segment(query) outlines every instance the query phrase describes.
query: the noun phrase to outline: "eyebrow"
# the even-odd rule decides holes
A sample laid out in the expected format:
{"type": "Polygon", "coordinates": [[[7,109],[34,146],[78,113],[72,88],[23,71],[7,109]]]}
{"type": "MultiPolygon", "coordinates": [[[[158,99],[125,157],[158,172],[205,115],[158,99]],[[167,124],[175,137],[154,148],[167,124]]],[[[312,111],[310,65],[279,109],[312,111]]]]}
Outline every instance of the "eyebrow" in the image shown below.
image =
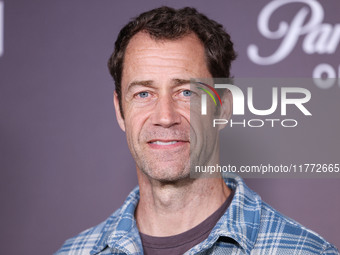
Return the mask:
{"type": "MultiPolygon", "coordinates": [[[[140,86],[151,87],[154,83],[154,81],[152,80],[142,80],[140,81],[135,81],[131,82],[128,86],[128,90],[135,86],[140,86]]],[[[191,81],[187,79],[179,79],[175,78],[177,79],[172,79],[172,83],[176,86],[180,85],[189,84],[191,83],[191,81]]]]}
{"type": "Polygon", "coordinates": [[[145,80],[143,81],[135,81],[131,82],[128,86],[128,90],[129,89],[134,86],[150,86],[154,83],[153,82],[152,80],[145,80]]]}
{"type": "MultiPolygon", "coordinates": [[[[153,85],[154,81],[152,80],[146,80],[144,81],[135,81],[131,82],[128,86],[130,87],[128,88],[135,86],[142,86],[151,87],[149,86],[153,85]]],[[[172,79],[172,83],[175,85],[181,85],[190,83],[190,80],[184,79],[172,79]]]]}
{"type": "Polygon", "coordinates": [[[186,79],[173,79],[173,81],[175,85],[180,85],[189,84],[192,82],[190,80],[186,79]]]}

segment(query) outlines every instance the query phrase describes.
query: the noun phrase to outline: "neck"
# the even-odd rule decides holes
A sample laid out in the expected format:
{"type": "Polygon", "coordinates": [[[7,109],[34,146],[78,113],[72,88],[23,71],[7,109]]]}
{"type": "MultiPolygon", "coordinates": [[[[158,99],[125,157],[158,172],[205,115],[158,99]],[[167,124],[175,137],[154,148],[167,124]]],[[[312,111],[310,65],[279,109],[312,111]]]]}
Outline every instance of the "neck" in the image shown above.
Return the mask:
{"type": "Polygon", "coordinates": [[[190,178],[175,182],[163,183],[153,180],[148,177],[137,168],[137,173],[140,190],[140,199],[135,214],[139,231],[145,234],[153,236],[169,236],[179,234],[188,230],[196,226],[203,221],[218,209],[225,201],[231,192],[224,182],[222,178],[206,178],[190,179],[190,178]]]}

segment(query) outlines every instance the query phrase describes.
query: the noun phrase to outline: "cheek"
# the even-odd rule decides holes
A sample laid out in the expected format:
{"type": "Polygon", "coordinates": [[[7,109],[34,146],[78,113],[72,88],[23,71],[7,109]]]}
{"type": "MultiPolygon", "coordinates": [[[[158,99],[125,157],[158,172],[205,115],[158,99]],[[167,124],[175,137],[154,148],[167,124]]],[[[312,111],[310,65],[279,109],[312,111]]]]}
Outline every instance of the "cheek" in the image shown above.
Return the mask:
{"type": "Polygon", "coordinates": [[[129,135],[131,137],[138,136],[146,122],[149,114],[147,112],[140,108],[130,107],[126,107],[125,117],[125,121],[126,131],[129,135]]]}

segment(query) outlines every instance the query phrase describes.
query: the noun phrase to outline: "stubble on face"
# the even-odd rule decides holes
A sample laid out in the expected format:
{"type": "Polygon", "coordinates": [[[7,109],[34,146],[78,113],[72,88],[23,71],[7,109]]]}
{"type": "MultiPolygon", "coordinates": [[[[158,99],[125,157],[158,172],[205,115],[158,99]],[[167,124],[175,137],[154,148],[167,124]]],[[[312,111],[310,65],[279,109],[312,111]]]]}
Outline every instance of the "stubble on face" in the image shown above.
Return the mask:
{"type": "Polygon", "coordinates": [[[184,83],[194,77],[211,77],[206,65],[203,45],[195,35],[189,35],[174,41],[154,41],[148,34],[140,32],[132,38],[126,50],[122,80],[122,102],[125,119],[123,120],[129,148],[136,162],[137,168],[150,178],[162,182],[173,182],[190,178],[190,134],[195,132],[190,123],[190,101],[182,97],[184,89],[190,90],[190,82],[184,83]],[[146,99],[139,96],[141,92],[148,95],[146,99]]]}
{"type": "Polygon", "coordinates": [[[138,168],[149,177],[157,180],[161,182],[172,182],[188,178],[190,174],[190,161],[188,160],[190,156],[189,148],[190,144],[189,137],[189,131],[184,129],[183,127],[176,126],[166,129],[157,127],[152,129],[148,128],[142,129],[140,137],[140,142],[146,146],[134,147],[135,151],[135,158],[138,168]],[[170,150],[166,149],[155,149],[156,151],[150,154],[153,154],[148,157],[146,151],[151,150],[148,148],[151,141],[179,141],[186,144],[170,150]]]}

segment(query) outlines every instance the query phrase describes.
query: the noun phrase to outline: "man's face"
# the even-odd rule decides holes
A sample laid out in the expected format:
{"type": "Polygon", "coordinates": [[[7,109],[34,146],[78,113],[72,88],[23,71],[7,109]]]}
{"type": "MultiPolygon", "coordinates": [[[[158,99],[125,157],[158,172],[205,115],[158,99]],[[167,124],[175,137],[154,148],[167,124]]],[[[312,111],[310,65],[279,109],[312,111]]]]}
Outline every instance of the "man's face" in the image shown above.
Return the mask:
{"type": "Polygon", "coordinates": [[[120,114],[117,96],[115,93],[115,108],[118,121],[120,126],[126,133],[129,148],[136,162],[137,168],[151,178],[161,181],[174,181],[188,177],[190,173],[190,141],[190,134],[193,128],[190,122],[190,79],[196,77],[211,77],[206,63],[203,45],[195,35],[191,34],[177,40],[156,41],[150,38],[148,34],[140,32],[131,39],[126,49],[122,77],[122,106],[124,114],[124,120],[120,114]]]}

